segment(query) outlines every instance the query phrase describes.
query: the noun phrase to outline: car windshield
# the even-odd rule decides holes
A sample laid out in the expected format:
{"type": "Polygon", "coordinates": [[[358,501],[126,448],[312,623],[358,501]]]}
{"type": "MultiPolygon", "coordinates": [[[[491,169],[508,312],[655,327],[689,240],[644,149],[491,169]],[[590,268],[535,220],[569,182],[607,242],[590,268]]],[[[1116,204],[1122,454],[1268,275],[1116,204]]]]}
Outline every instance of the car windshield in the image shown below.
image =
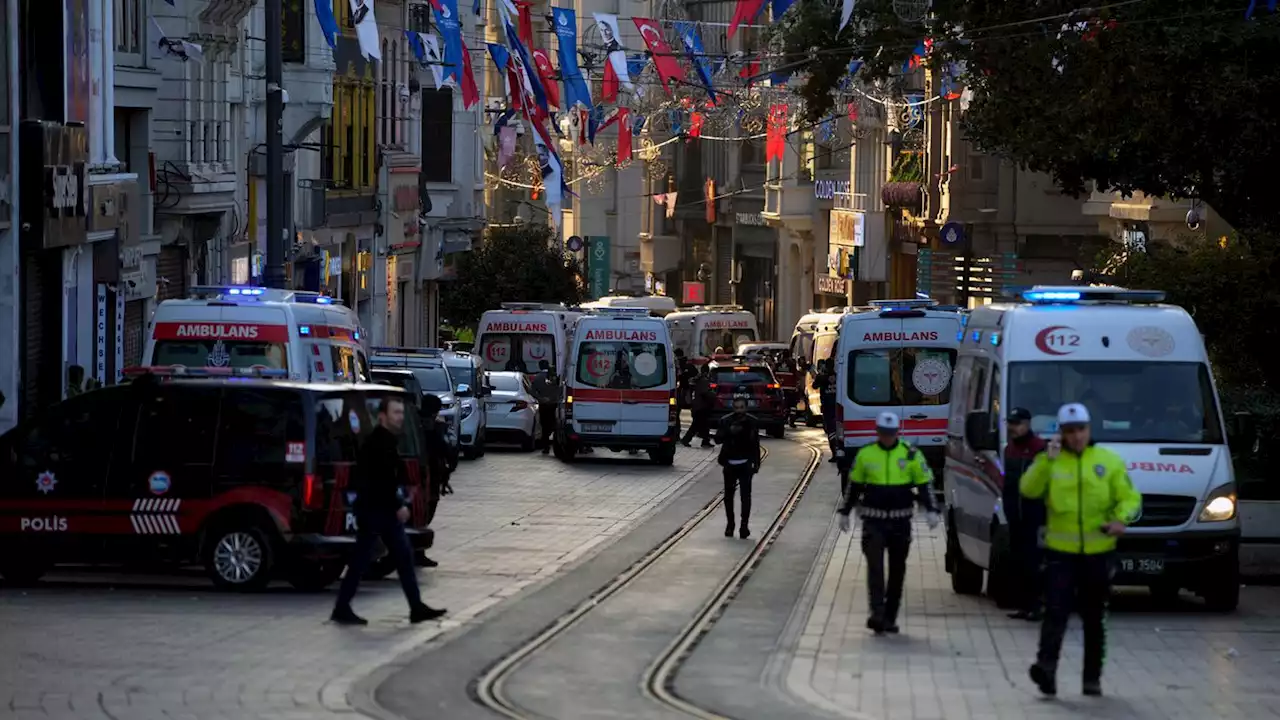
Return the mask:
{"type": "Polygon", "coordinates": [[[1220,417],[1207,364],[1190,362],[1128,361],[1117,362],[1015,362],[1009,366],[1009,406],[1026,408],[1032,413],[1032,429],[1044,433],[1056,433],[1056,412],[1061,405],[1071,402],[1082,402],[1091,411],[1091,439],[1100,442],[1164,443],[1222,443],[1223,439],[1220,417]]]}
{"type": "Polygon", "coordinates": [[[442,366],[430,367],[410,368],[422,386],[424,392],[434,393],[441,392],[451,392],[454,388],[449,374],[442,366]]]}
{"type": "Polygon", "coordinates": [[[413,376],[409,373],[381,371],[377,370],[372,370],[372,379],[374,383],[393,386],[407,389],[413,376]]]}
{"type": "Polygon", "coordinates": [[[523,390],[523,380],[520,376],[500,373],[495,373],[490,375],[490,384],[496,391],[501,392],[517,393],[523,390]]]}
{"type": "Polygon", "coordinates": [[[465,384],[473,388],[476,386],[475,377],[475,367],[471,362],[464,363],[449,363],[445,365],[455,389],[459,386],[465,384]]]}
{"type": "Polygon", "coordinates": [[[754,329],[748,328],[734,328],[732,329],[705,329],[700,334],[701,339],[699,345],[703,354],[708,356],[714,353],[718,347],[724,352],[732,352],[739,346],[757,339],[754,329]]]}
{"type": "Polygon", "coordinates": [[[739,385],[768,384],[773,382],[766,369],[758,368],[716,368],[711,371],[712,382],[724,387],[731,389],[739,385]]]}
{"type": "Polygon", "coordinates": [[[950,397],[952,371],[957,353],[953,349],[905,347],[901,348],[880,348],[856,350],[850,353],[850,371],[848,382],[849,399],[861,406],[919,406],[948,404],[950,397]]]}
{"type": "Polygon", "coordinates": [[[661,343],[613,341],[609,342],[583,342],[578,349],[577,382],[591,387],[614,389],[646,389],[659,388],[667,382],[667,347],[661,343]]]}
{"type": "MultiPolygon", "coordinates": [[[[360,444],[374,428],[378,421],[378,409],[384,399],[390,397],[406,400],[405,396],[397,393],[360,391],[356,392],[328,393],[316,401],[316,458],[318,463],[355,462],[360,444]]],[[[397,436],[401,457],[417,457],[419,453],[417,413],[407,411],[404,415],[404,426],[397,436]]]]}
{"type": "Polygon", "coordinates": [[[500,372],[506,371],[532,373],[538,372],[540,361],[545,360],[553,366],[556,362],[555,347],[555,337],[550,334],[520,334],[485,334],[481,339],[480,353],[485,370],[500,372]]]}
{"type": "Polygon", "coordinates": [[[196,368],[215,367],[288,369],[288,355],[285,343],[238,340],[173,339],[156,341],[151,365],[168,366],[176,365],[196,368]]]}

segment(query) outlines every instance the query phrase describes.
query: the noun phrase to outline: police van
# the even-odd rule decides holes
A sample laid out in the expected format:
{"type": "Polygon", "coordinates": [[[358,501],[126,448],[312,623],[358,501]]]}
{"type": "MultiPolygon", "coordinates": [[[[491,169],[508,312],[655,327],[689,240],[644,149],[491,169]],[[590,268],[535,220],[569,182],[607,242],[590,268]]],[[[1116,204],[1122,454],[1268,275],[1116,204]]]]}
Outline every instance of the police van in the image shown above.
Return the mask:
{"type": "Polygon", "coordinates": [[[352,382],[368,380],[367,348],[355,312],[320,293],[255,287],[223,286],[199,286],[191,289],[188,298],[163,300],[154,311],[143,356],[142,365],[187,368],[230,368],[286,370],[290,379],[317,382],[352,382]]]}
{"type": "Polygon", "coordinates": [[[666,324],[659,318],[652,317],[646,308],[610,308],[595,310],[578,319],[573,338],[569,372],[565,376],[564,400],[560,408],[560,423],[556,433],[555,454],[561,460],[572,461],[582,447],[602,447],[614,450],[645,449],[653,461],[662,465],[672,465],[679,428],[674,353],[666,324]]]}
{"type": "Polygon", "coordinates": [[[732,305],[691,306],[666,315],[665,319],[675,347],[681,349],[688,358],[704,362],[719,349],[721,353],[732,353],[739,345],[759,339],[756,316],[738,306],[732,305]]]}
{"type": "Polygon", "coordinates": [[[540,361],[546,360],[563,377],[565,373],[565,357],[572,328],[583,312],[558,304],[528,303],[511,302],[502,304],[502,309],[483,312],[475,341],[484,371],[517,371],[529,374],[538,372],[540,361]]]}
{"type": "Polygon", "coordinates": [[[876,441],[875,418],[881,412],[892,411],[901,418],[900,436],[919,449],[936,474],[941,471],[944,457],[949,405],[952,398],[952,373],[956,357],[957,335],[960,329],[960,315],[952,310],[939,310],[936,302],[928,299],[872,301],[870,310],[841,315],[834,356],[837,374],[838,424],[843,437],[843,456],[851,456],[861,447],[876,441]]]}
{"type": "Polygon", "coordinates": [[[1200,593],[1210,607],[1231,611],[1238,603],[1238,549],[1241,532],[1233,467],[1216,388],[1201,335],[1192,317],[1180,307],[1163,304],[1164,293],[1109,287],[1036,287],[1023,293],[1020,301],[975,308],[965,322],[955,375],[944,481],[948,510],[947,567],[957,594],[981,593],[986,570],[988,592],[1000,603],[1011,593],[1009,535],[1002,506],[1002,450],[1007,441],[1004,418],[1014,406],[1030,410],[1032,430],[1045,437],[1056,433],[1056,412],[1066,402],[1081,402],[1090,410],[1092,440],[1121,454],[1143,499],[1142,514],[1119,541],[1116,583],[1148,586],[1158,593],[1175,594],[1184,587],[1200,593]]]}

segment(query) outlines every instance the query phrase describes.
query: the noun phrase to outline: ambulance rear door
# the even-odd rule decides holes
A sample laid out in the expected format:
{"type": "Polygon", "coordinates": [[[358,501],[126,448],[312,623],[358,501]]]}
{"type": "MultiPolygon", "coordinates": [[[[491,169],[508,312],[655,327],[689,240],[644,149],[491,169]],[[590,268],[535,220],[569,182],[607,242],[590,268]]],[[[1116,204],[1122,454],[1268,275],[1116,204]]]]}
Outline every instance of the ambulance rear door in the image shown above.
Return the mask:
{"type": "Polygon", "coordinates": [[[573,398],[573,417],[583,434],[607,434],[622,435],[622,392],[611,385],[617,366],[617,344],[611,338],[621,332],[618,323],[589,318],[579,321],[575,332],[570,394],[573,398]]]}
{"type": "Polygon", "coordinates": [[[961,328],[958,313],[926,310],[923,317],[902,317],[903,335],[897,359],[897,371],[901,377],[901,390],[903,434],[911,443],[923,448],[944,448],[946,442],[952,379],[957,353],[957,334],[961,328]]]}

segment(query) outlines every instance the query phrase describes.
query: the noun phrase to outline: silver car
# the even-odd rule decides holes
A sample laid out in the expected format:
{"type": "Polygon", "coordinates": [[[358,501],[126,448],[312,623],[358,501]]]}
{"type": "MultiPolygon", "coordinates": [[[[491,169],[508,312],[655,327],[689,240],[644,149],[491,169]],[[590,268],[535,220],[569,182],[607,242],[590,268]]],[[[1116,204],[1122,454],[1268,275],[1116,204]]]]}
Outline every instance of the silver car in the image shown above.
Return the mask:
{"type": "Polygon", "coordinates": [[[487,432],[493,440],[517,442],[525,451],[533,450],[540,436],[540,424],[537,401],[533,395],[530,377],[518,372],[489,372],[489,381],[494,390],[486,400],[488,418],[487,432]]]}
{"type": "Polygon", "coordinates": [[[446,368],[452,379],[455,395],[459,397],[461,426],[460,443],[462,455],[470,460],[484,455],[485,449],[487,422],[487,411],[484,399],[489,393],[486,374],[481,367],[478,357],[466,352],[446,351],[444,355],[446,368]]]}

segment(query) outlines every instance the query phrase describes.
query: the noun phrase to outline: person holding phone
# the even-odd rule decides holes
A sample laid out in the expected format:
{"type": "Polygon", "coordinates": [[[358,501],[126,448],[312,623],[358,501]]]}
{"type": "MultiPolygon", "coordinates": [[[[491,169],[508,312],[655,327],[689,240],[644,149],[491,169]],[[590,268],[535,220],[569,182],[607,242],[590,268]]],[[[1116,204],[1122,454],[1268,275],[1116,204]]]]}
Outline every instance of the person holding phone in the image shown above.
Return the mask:
{"type": "Polygon", "coordinates": [[[1020,490],[1024,498],[1044,501],[1046,510],[1046,608],[1041,630],[1037,660],[1029,670],[1030,677],[1045,696],[1057,695],[1056,670],[1070,612],[1074,606],[1081,616],[1084,631],[1083,694],[1096,697],[1102,695],[1101,678],[1106,646],[1105,625],[1117,539],[1140,514],[1142,498],[1129,479],[1124,461],[1117,453],[1092,443],[1089,410],[1080,403],[1068,403],[1059,409],[1057,417],[1060,436],[1052,438],[1021,479],[1020,490]]]}

